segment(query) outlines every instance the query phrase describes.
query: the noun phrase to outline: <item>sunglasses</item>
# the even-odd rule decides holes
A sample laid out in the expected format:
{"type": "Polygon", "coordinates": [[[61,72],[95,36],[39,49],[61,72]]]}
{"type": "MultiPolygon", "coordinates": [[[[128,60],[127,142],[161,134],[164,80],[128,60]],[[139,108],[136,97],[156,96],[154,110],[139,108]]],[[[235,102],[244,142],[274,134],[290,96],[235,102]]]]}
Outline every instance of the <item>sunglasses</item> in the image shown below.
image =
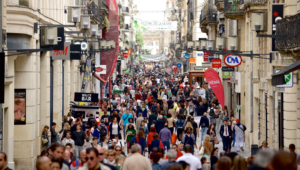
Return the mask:
{"type": "Polygon", "coordinates": [[[86,157],[86,159],[85,157],[86,161],[91,160],[92,161],[96,158],[92,157],[86,157]]]}
{"type": "Polygon", "coordinates": [[[108,154],[108,156],[115,156],[112,154],[108,154]]]}
{"type": "Polygon", "coordinates": [[[122,150],[116,149],[116,151],[120,151],[122,150]]]}

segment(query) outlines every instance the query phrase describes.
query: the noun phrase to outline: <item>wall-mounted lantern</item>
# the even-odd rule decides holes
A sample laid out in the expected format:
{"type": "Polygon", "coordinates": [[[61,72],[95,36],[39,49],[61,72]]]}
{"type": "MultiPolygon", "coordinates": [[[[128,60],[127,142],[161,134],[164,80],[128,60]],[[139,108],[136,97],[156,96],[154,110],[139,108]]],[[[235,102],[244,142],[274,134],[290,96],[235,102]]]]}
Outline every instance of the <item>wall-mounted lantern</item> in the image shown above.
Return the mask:
{"type": "Polygon", "coordinates": [[[201,40],[200,43],[200,47],[202,50],[206,50],[207,48],[207,40],[201,40]]]}
{"type": "Polygon", "coordinates": [[[58,39],[57,34],[57,27],[50,27],[45,26],[41,27],[41,45],[43,46],[52,45],[56,45],[58,44],[57,39],[58,39]]]}
{"type": "Polygon", "coordinates": [[[267,17],[267,12],[263,11],[256,11],[251,13],[251,29],[254,31],[267,31],[267,26],[268,22],[267,17]]]}
{"type": "Polygon", "coordinates": [[[194,49],[195,50],[201,49],[200,48],[200,42],[198,41],[194,41],[194,47],[193,45],[194,49]]]}
{"type": "Polygon", "coordinates": [[[225,46],[225,38],[223,37],[216,37],[216,49],[221,50],[223,50],[225,46]]]}
{"type": "Polygon", "coordinates": [[[79,7],[68,7],[68,22],[71,22],[76,23],[80,22],[81,8],[79,7]]]}
{"type": "Polygon", "coordinates": [[[98,32],[98,24],[91,24],[91,35],[93,36],[97,36],[98,32]]]}
{"type": "MultiPolygon", "coordinates": [[[[102,29],[98,29],[97,36],[98,39],[101,39],[102,37],[102,29]]],[[[99,28],[99,27],[98,26],[98,28],[99,28]]]]}
{"type": "Polygon", "coordinates": [[[238,49],[238,37],[234,36],[236,37],[228,37],[227,40],[227,48],[232,51],[237,51],[238,49]]]}
{"type": "Polygon", "coordinates": [[[214,47],[213,49],[214,45],[214,40],[207,40],[207,50],[214,50],[214,47]]]}
{"type": "Polygon", "coordinates": [[[176,44],[175,49],[178,50],[181,48],[181,44],[176,44]]]}
{"type": "Polygon", "coordinates": [[[193,49],[194,42],[192,41],[188,41],[187,46],[188,49],[193,49]]]}
{"type": "Polygon", "coordinates": [[[106,50],[107,48],[106,43],[107,45],[106,40],[100,40],[100,49],[102,50],[106,50]]]}
{"type": "Polygon", "coordinates": [[[83,29],[89,29],[90,27],[90,16],[88,15],[84,15],[82,16],[81,17],[81,23],[80,28],[83,29]]]}

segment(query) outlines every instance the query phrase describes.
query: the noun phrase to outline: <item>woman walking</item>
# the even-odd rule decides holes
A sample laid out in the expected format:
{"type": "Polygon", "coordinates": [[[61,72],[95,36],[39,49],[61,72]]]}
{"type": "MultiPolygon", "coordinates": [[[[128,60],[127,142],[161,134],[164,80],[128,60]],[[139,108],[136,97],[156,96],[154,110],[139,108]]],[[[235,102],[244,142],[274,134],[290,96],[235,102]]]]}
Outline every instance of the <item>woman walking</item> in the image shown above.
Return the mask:
{"type": "Polygon", "coordinates": [[[184,116],[182,115],[178,115],[178,121],[177,119],[175,129],[177,132],[177,137],[180,142],[182,138],[183,127],[184,123],[184,116]]]}
{"type": "Polygon", "coordinates": [[[210,137],[210,143],[211,141],[213,145],[213,149],[215,146],[215,142],[214,141],[216,140],[214,140],[216,137],[216,132],[213,124],[210,124],[210,125],[207,131],[207,135],[211,136],[210,137]]]}
{"type": "Polygon", "coordinates": [[[110,139],[113,139],[113,136],[118,136],[119,138],[120,139],[121,139],[121,135],[120,130],[121,132],[121,127],[120,127],[118,122],[117,121],[117,117],[113,117],[112,122],[111,124],[110,122],[109,129],[109,133],[110,139]]]}
{"type": "Polygon", "coordinates": [[[204,147],[204,157],[208,157],[206,158],[210,159],[210,156],[213,149],[213,145],[212,143],[209,135],[206,135],[204,139],[205,140],[201,142],[199,149],[200,150],[203,145],[204,147]]]}
{"type": "Polygon", "coordinates": [[[169,112],[167,115],[167,118],[168,128],[171,132],[171,136],[173,134],[174,128],[176,125],[175,124],[175,120],[169,112]]]}
{"type": "Polygon", "coordinates": [[[197,148],[195,137],[193,133],[192,128],[188,127],[185,134],[184,135],[182,140],[184,145],[184,146],[188,144],[192,146],[192,154],[194,154],[194,147],[197,148]]]}

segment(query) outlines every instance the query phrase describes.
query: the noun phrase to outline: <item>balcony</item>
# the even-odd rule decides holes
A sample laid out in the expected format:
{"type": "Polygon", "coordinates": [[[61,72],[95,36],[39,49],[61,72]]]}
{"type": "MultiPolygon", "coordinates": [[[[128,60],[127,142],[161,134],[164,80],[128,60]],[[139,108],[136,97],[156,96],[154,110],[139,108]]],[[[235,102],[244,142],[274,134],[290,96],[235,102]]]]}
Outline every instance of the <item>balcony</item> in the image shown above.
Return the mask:
{"type": "Polygon", "coordinates": [[[207,22],[208,24],[217,25],[219,22],[217,15],[218,13],[216,8],[211,8],[213,9],[208,9],[207,14],[207,22]]]}
{"type": "Polygon", "coordinates": [[[208,12],[207,14],[208,9],[208,5],[207,3],[201,11],[200,18],[200,27],[202,32],[206,33],[208,32],[207,28],[206,28],[208,24],[207,21],[207,16],[208,12]]]}
{"type": "Polygon", "coordinates": [[[215,4],[213,4],[217,7],[217,11],[224,11],[224,0],[215,0],[215,4]]]}
{"type": "Polygon", "coordinates": [[[243,4],[240,3],[244,3],[242,1],[238,0],[225,0],[224,7],[224,16],[227,18],[235,20],[236,19],[243,17],[245,14],[244,10],[242,8],[243,4]]]}
{"type": "Polygon", "coordinates": [[[300,28],[300,13],[297,14],[292,16],[286,17],[283,19],[279,21],[277,21],[276,28],[277,26],[276,33],[278,35],[286,35],[286,38],[284,39],[275,39],[275,46],[278,51],[284,51],[288,50],[299,51],[300,49],[300,29],[296,29],[299,28],[300,28]]]}
{"type": "Polygon", "coordinates": [[[268,10],[267,9],[266,3],[269,1],[265,0],[242,0],[241,3],[242,5],[240,6],[241,8],[242,9],[251,11],[268,10]],[[248,7],[248,10],[247,9],[248,7]]]}

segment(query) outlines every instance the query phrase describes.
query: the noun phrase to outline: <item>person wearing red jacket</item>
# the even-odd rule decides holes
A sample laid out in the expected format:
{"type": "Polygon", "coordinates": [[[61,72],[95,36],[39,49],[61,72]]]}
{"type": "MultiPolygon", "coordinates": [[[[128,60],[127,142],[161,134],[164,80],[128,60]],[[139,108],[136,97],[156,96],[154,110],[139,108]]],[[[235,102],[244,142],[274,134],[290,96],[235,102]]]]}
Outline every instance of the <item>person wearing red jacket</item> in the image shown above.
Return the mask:
{"type": "Polygon", "coordinates": [[[72,162],[70,166],[70,170],[75,170],[79,168],[79,167],[83,167],[83,166],[86,162],[86,151],[84,150],[83,149],[80,153],[80,160],[76,160],[72,162]]]}

